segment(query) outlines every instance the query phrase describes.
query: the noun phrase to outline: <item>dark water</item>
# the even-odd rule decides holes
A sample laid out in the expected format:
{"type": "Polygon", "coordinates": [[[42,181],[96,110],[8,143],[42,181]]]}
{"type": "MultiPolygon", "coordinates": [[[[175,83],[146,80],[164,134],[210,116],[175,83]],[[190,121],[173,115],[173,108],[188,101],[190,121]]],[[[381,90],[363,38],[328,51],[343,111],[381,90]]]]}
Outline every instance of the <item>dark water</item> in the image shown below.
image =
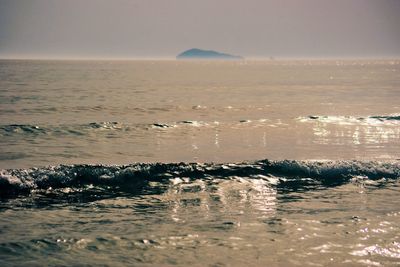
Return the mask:
{"type": "Polygon", "coordinates": [[[400,211],[399,207],[400,175],[400,70],[398,61],[265,61],[245,62],[109,61],[0,61],[0,201],[0,266],[131,266],[244,266],[396,266],[400,264],[400,211]]]}
{"type": "Polygon", "coordinates": [[[351,161],[264,161],[235,164],[136,164],[124,166],[98,166],[78,165],[3,171],[0,177],[1,193],[3,200],[0,205],[1,217],[1,237],[0,249],[2,265],[123,265],[252,265],[368,265],[398,266],[400,254],[399,232],[400,212],[398,206],[400,164],[351,161]]]}

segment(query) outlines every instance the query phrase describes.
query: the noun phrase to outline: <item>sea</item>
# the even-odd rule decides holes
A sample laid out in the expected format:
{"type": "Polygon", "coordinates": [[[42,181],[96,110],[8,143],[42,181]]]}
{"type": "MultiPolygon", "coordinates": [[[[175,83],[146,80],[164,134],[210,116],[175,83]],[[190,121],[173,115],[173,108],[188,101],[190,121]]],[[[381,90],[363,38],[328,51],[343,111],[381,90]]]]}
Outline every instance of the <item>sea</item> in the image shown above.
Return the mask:
{"type": "Polygon", "coordinates": [[[212,61],[166,60],[0,60],[0,266],[400,266],[400,59],[373,60],[272,60],[266,60],[212,61]]]}

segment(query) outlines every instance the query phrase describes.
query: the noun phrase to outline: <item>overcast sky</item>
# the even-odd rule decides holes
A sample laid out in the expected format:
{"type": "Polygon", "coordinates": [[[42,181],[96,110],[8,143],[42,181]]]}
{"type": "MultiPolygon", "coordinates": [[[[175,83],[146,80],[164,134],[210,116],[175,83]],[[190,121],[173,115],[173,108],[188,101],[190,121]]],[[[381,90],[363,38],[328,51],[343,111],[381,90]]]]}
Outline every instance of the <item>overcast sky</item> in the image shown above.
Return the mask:
{"type": "Polygon", "coordinates": [[[50,57],[54,58],[73,57],[93,58],[97,57],[112,58],[173,57],[184,50],[195,47],[220,51],[250,57],[400,57],[400,0],[200,0],[0,0],[0,58],[25,58],[50,57]]]}

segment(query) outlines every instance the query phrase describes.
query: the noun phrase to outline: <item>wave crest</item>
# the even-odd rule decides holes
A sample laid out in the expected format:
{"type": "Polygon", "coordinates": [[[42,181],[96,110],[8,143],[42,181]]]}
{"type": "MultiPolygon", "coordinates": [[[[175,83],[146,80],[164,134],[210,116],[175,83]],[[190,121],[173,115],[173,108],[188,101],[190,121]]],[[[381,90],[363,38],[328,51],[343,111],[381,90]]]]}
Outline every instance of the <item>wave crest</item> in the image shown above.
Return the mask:
{"type": "Polygon", "coordinates": [[[253,162],[223,164],[203,163],[138,163],[127,165],[114,166],[96,165],[63,165],[40,168],[0,170],[0,196],[15,195],[23,193],[28,193],[36,189],[51,189],[69,187],[80,187],[85,185],[108,186],[123,188],[135,188],[152,181],[168,181],[175,178],[206,179],[228,179],[234,177],[254,177],[268,180],[268,177],[277,177],[282,181],[286,180],[297,181],[307,178],[325,184],[334,184],[349,180],[353,177],[362,176],[371,179],[378,179],[385,178],[396,179],[400,177],[400,162],[389,162],[385,163],[373,161],[366,162],[360,161],[304,161],[286,160],[280,161],[262,160],[253,162]]]}

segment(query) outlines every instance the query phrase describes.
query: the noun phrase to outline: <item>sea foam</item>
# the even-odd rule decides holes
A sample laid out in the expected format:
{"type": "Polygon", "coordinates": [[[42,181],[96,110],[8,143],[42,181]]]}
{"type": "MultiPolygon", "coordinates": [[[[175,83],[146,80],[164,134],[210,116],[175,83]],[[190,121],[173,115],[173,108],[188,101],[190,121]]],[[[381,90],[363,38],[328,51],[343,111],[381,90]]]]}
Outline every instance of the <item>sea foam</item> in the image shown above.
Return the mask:
{"type": "Polygon", "coordinates": [[[283,181],[288,179],[292,181],[301,180],[305,178],[324,184],[333,184],[349,180],[360,176],[375,180],[383,178],[396,179],[400,177],[400,162],[354,161],[305,161],[285,160],[281,161],[265,160],[251,162],[222,164],[204,163],[136,163],[128,165],[116,165],[112,166],[102,165],[62,165],[39,168],[0,170],[0,195],[16,195],[29,192],[36,189],[50,189],[69,187],[78,187],[86,185],[125,187],[133,187],[153,181],[166,181],[176,178],[203,179],[228,179],[232,177],[249,177],[262,179],[270,177],[277,177],[283,181]]]}

